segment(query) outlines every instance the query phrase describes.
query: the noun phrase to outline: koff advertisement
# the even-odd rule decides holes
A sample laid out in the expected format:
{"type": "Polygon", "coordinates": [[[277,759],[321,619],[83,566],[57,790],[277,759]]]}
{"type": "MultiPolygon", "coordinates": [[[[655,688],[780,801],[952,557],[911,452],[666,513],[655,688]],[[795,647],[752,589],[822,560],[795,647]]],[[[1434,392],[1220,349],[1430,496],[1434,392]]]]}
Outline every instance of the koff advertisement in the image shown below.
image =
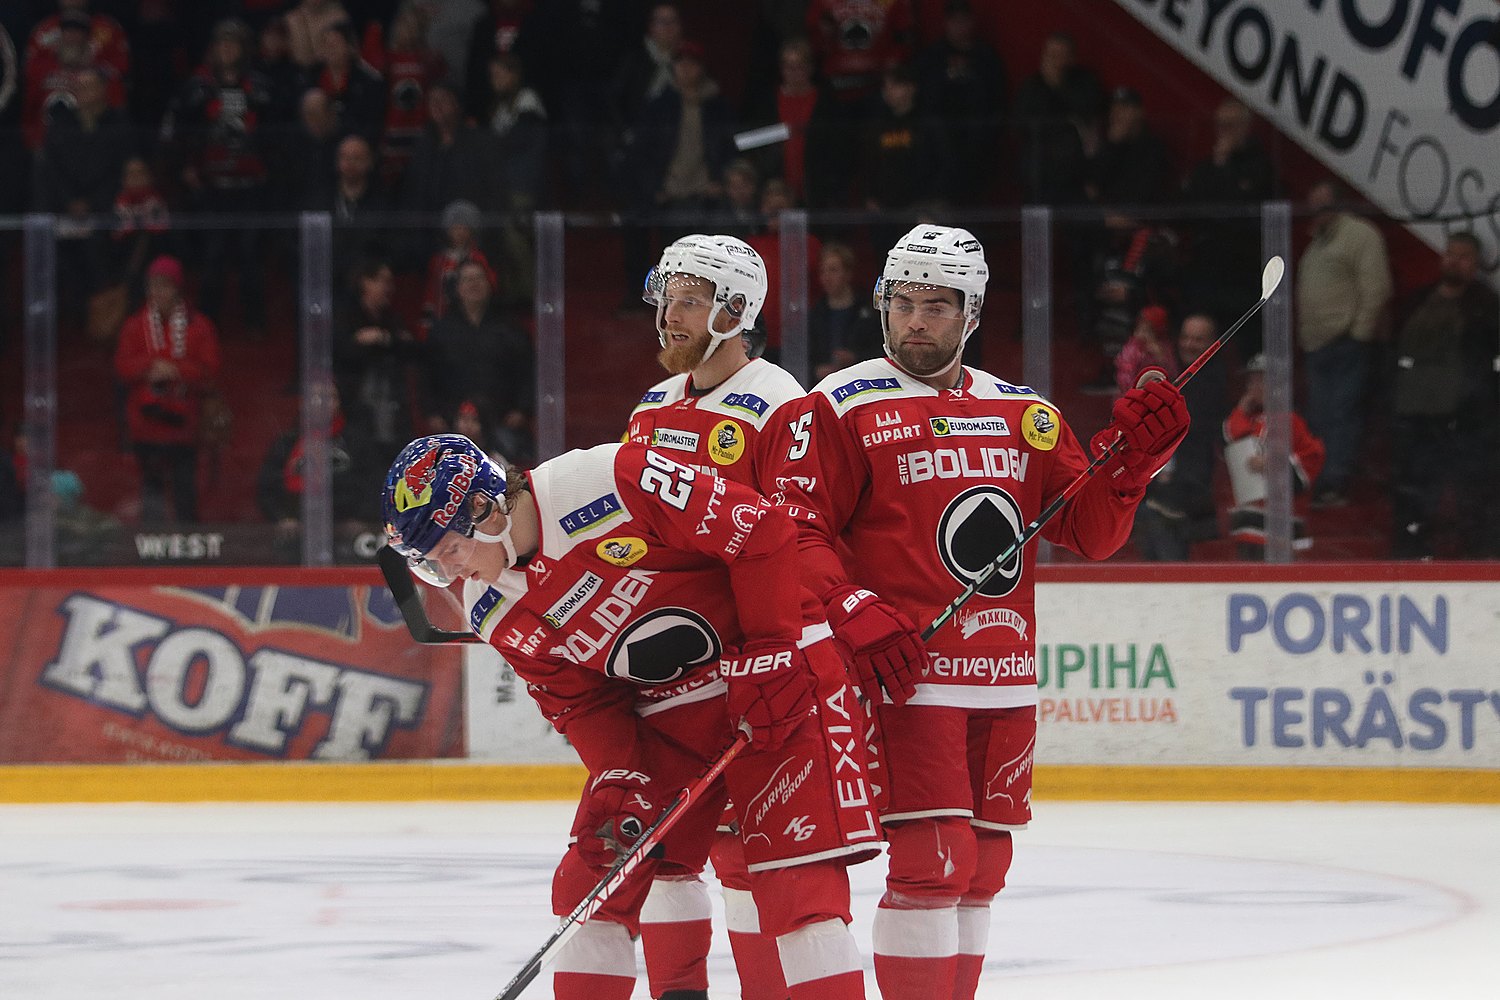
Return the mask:
{"type": "Polygon", "coordinates": [[[464,756],[460,656],[454,650],[415,645],[383,586],[7,586],[0,588],[0,763],[74,763],[314,760],[347,761],[464,756]]]}
{"type": "Polygon", "coordinates": [[[1066,764],[1500,768],[1500,583],[1307,583],[1061,584],[1038,587],[1039,763],[1066,764]]]}
{"type": "Polygon", "coordinates": [[[1493,154],[1500,143],[1500,6],[1489,0],[1115,0],[1125,10],[1397,220],[1409,220],[1414,233],[1440,250],[1450,229],[1471,229],[1484,245],[1484,268],[1493,275],[1500,264],[1500,160],[1493,154]]]}

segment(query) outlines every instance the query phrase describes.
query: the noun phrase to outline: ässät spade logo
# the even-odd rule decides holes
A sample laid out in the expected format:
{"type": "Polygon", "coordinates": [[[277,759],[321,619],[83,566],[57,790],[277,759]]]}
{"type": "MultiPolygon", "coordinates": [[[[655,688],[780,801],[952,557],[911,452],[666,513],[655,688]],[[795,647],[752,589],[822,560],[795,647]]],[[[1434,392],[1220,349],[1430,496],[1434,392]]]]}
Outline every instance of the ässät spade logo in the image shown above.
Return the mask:
{"type": "Polygon", "coordinates": [[[605,667],[608,675],[642,684],[653,685],[671,683],[681,678],[693,667],[719,660],[723,646],[713,627],[703,616],[684,608],[670,607],[653,610],[634,622],[617,637],[609,653],[605,667]]]}
{"type": "MultiPolygon", "coordinates": [[[[982,485],[963,492],[950,502],[940,518],[936,539],[939,554],[945,566],[957,581],[966,586],[974,582],[1000,553],[1014,543],[1024,529],[1024,520],[1019,506],[1009,493],[993,485],[982,485]]],[[[979,591],[981,595],[994,598],[1003,597],[1012,592],[1020,581],[1023,554],[1019,549],[979,591]]]]}

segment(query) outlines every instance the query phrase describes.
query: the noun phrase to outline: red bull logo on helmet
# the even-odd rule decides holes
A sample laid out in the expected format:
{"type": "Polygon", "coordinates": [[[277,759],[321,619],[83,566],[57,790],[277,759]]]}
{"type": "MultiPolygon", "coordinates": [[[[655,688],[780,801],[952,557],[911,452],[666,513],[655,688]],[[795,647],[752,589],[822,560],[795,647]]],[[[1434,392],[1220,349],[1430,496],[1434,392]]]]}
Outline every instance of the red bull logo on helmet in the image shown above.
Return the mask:
{"type": "MultiPolygon", "coordinates": [[[[433,514],[433,521],[437,526],[446,528],[459,511],[473,484],[478,468],[477,463],[471,456],[460,453],[455,456],[461,467],[448,483],[447,488],[448,501],[442,509],[433,514]]],[[[430,498],[430,481],[427,490],[430,498]]]]}
{"type": "Polygon", "coordinates": [[[439,455],[439,448],[433,447],[409,467],[398,484],[395,493],[395,504],[398,511],[403,512],[428,504],[432,497],[431,484],[435,475],[436,462],[439,455]]]}

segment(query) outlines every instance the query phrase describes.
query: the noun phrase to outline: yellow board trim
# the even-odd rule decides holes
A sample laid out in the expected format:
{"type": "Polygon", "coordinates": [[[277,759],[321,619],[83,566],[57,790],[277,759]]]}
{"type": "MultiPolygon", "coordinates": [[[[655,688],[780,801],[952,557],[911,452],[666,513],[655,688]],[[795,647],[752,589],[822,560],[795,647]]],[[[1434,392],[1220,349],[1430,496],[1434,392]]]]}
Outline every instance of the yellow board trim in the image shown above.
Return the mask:
{"type": "MultiPolygon", "coordinates": [[[[261,764],[0,765],[0,803],[356,801],[524,801],[576,799],[586,775],[581,765],[500,765],[442,761],[436,762],[333,764],[304,762],[261,764]]],[[[1500,803],[1500,771],[1443,769],[1176,767],[1114,767],[1049,765],[1035,768],[1035,801],[1375,801],[1429,803],[1500,803]]]]}

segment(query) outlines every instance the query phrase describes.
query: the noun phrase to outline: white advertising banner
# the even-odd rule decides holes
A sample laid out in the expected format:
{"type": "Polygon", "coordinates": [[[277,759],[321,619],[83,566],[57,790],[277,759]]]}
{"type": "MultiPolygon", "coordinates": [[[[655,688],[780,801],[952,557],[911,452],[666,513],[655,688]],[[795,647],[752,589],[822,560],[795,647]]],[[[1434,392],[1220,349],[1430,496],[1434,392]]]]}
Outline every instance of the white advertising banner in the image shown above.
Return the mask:
{"type": "MultiPolygon", "coordinates": [[[[1081,765],[1402,767],[1500,769],[1500,583],[1457,581],[1449,583],[1056,583],[1038,585],[1039,763],[1081,765]]],[[[552,730],[507,664],[487,645],[466,651],[466,709],[469,757],[503,763],[576,762],[572,748],[552,730]]]]}
{"type": "Polygon", "coordinates": [[[1038,678],[1040,690],[1038,764],[1500,768],[1500,583],[1296,583],[1062,584],[1038,586],[1038,678]]]}
{"type": "Polygon", "coordinates": [[[1500,21],[1500,6],[1493,0],[1115,0],[1120,6],[1395,218],[1414,221],[1413,230],[1435,248],[1441,248],[1450,229],[1472,229],[1484,245],[1484,268],[1493,274],[1500,263],[1500,21]]]}

